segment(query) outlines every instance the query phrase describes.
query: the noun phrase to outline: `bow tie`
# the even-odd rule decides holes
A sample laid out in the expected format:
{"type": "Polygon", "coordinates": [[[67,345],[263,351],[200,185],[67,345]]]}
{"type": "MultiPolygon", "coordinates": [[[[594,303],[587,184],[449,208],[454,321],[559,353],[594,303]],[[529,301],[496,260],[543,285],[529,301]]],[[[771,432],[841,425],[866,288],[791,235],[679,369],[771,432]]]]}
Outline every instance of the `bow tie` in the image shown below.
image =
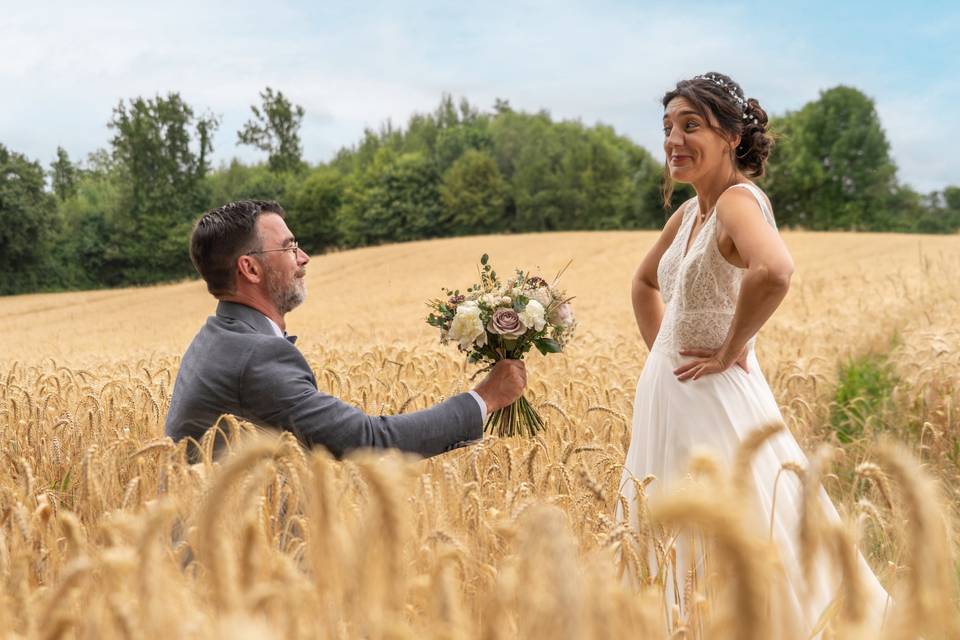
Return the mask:
{"type": "Polygon", "coordinates": [[[293,335],[294,336],[284,334],[285,339],[291,343],[291,344],[295,344],[297,340],[297,336],[293,335]]]}

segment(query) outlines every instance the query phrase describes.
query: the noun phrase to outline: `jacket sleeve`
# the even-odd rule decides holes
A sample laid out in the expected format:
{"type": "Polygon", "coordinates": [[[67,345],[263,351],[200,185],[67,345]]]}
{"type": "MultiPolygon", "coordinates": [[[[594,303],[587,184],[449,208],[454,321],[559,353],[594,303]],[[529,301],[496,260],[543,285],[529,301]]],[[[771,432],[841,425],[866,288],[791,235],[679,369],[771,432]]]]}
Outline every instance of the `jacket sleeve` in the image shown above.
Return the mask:
{"type": "Polygon", "coordinates": [[[241,377],[241,403],[244,414],[260,424],[290,431],[308,446],[322,445],[338,458],[354,449],[366,447],[393,448],[426,456],[436,455],[482,437],[482,420],[479,404],[467,393],[462,393],[430,408],[414,413],[391,416],[371,416],[357,408],[318,390],[315,378],[306,360],[298,349],[285,340],[268,338],[260,341],[250,355],[241,377]]]}

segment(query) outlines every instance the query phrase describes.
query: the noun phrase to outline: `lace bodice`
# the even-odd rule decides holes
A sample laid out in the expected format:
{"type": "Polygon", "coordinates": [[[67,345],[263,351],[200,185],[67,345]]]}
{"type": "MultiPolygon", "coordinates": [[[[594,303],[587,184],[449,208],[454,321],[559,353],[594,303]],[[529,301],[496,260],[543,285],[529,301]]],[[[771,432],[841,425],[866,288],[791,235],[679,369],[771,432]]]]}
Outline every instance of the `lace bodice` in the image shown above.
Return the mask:
{"type": "MultiPolygon", "coordinates": [[[[697,214],[698,204],[695,197],[685,206],[680,227],[672,243],[660,260],[657,272],[661,294],[666,308],[659,332],[652,349],[677,360],[681,349],[719,349],[727,337],[734,314],[744,270],[729,263],[719,251],[716,228],[716,213],[709,217],[684,255],[697,214]]],[[[741,183],[730,188],[747,188],[757,200],[764,217],[775,228],[777,223],[759,189],[751,184],[741,183]]],[[[752,348],[754,339],[747,344],[752,348]]]]}

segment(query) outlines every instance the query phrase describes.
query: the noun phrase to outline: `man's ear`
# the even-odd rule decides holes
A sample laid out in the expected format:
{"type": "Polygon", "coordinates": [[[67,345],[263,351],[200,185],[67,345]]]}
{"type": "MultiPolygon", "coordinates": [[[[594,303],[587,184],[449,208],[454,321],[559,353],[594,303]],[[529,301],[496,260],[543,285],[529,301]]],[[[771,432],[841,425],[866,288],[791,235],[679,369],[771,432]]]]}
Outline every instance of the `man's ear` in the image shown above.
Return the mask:
{"type": "Polygon", "coordinates": [[[251,283],[259,283],[263,276],[263,269],[259,262],[251,256],[247,255],[243,255],[238,258],[237,263],[237,277],[245,280],[251,283]]]}

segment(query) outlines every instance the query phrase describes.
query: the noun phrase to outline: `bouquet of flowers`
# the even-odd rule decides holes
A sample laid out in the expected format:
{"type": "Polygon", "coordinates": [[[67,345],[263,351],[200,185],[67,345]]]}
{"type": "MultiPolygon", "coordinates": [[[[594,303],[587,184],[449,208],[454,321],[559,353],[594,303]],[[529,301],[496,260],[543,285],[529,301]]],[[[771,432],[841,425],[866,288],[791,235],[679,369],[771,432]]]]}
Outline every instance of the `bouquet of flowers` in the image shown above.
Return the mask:
{"type": "MultiPolygon", "coordinates": [[[[515,276],[505,281],[500,280],[490,264],[488,254],[480,258],[480,283],[472,285],[465,291],[444,289],[444,297],[427,302],[431,310],[427,323],[440,329],[441,343],[456,342],[459,350],[466,353],[470,362],[488,364],[478,374],[489,369],[498,361],[504,359],[521,359],[534,346],[543,354],[560,352],[573,333],[576,324],[569,298],[555,286],[566,267],[558,273],[552,284],[548,284],[542,277],[516,269],[515,276]]],[[[531,437],[544,428],[543,420],[527,399],[522,396],[512,404],[489,415],[484,430],[501,436],[526,435],[531,437]]]]}

